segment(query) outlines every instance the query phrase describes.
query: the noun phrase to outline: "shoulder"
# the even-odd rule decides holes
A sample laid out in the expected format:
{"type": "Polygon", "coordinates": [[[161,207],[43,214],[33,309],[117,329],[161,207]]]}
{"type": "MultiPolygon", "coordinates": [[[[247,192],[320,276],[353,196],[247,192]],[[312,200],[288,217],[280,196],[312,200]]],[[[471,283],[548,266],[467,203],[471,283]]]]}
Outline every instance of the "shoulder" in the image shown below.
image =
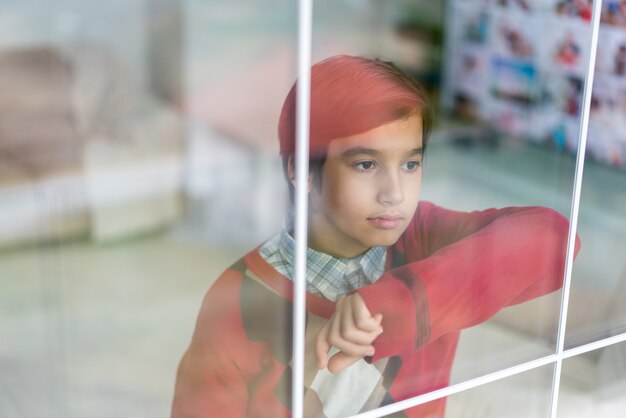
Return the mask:
{"type": "Polygon", "coordinates": [[[420,236],[430,229],[435,228],[443,222],[449,222],[464,212],[460,212],[444,208],[428,201],[420,201],[416,210],[413,215],[411,220],[408,226],[402,235],[399,241],[405,241],[405,243],[415,240],[415,238],[420,236]]]}
{"type": "Polygon", "coordinates": [[[432,202],[428,201],[420,201],[411,221],[411,223],[407,229],[407,232],[411,230],[411,227],[415,228],[428,223],[442,219],[445,219],[458,213],[463,213],[458,211],[447,209],[432,202]]]}
{"type": "Polygon", "coordinates": [[[257,247],[229,267],[216,281],[207,293],[202,305],[199,321],[213,330],[228,333],[235,329],[243,331],[246,340],[252,342],[263,342],[271,344],[274,358],[285,361],[290,357],[290,348],[292,321],[292,302],[270,287],[262,269],[254,268],[253,264],[260,259],[257,247]]]}
{"type": "Polygon", "coordinates": [[[433,223],[429,219],[441,217],[440,211],[446,210],[428,201],[420,201],[416,210],[413,215],[409,224],[398,240],[391,248],[392,266],[397,266],[406,264],[406,262],[423,258],[427,254],[425,253],[428,237],[428,225],[433,223]]]}
{"type": "Polygon", "coordinates": [[[466,236],[477,228],[473,227],[481,217],[478,212],[466,212],[448,209],[427,201],[420,202],[408,226],[392,250],[406,255],[406,261],[415,261],[428,256],[437,250],[466,236]]]}
{"type": "Polygon", "coordinates": [[[421,219],[428,219],[433,220],[444,219],[458,215],[466,215],[471,212],[466,212],[445,208],[434,203],[429,201],[421,201],[418,206],[414,218],[421,219]]]}
{"type": "Polygon", "coordinates": [[[206,294],[203,305],[209,303],[215,308],[223,306],[234,307],[247,303],[251,297],[255,295],[259,297],[269,294],[269,289],[263,285],[264,277],[259,277],[259,271],[255,266],[258,262],[262,258],[260,254],[261,245],[240,258],[222,272],[211,286],[206,294]]]}

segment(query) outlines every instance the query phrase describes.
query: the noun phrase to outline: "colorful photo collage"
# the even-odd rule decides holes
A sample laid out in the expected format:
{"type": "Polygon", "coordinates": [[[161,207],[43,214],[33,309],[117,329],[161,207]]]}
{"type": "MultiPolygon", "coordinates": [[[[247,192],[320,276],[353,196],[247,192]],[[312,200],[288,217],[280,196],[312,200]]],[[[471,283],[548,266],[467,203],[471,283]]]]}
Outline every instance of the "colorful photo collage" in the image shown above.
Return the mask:
{"type": "Polygon", "coordinates": [[[598,46],[591,102],[587,151],[591,156],[613,166],[626,168],[626,1],[604,1],[602,7],[602,23],[598,36],[598,46]]]}
{"type": "MultiPolygon", "coordinates": [[[[451,6],[448,73],[446,94],[446,102],[456,115],[469,120],[486,121],[505,133],[524,139],[547,144],[556,149],[573,152],[577,150],[585,76],[591,49],[591,22],[592,0],[456,0],[451,6]]],[[[624,139],[618,139],[618,132],[626,132],[616,124],[595,123],[595,119],[611,117],[616,120],[626,120],[626,29],[602,24],[601,29],[596,72],[596,84],[616,86],[622,81],[623,89],[594,89],[594,100],[591,115],[587,150],[596,158],[613,165],[624,165],[625,152],[624,139]]]]}
{"type": "Polygon", "coordinates": [[[621,27],[626,26],[626,0],[603,0],[602,6],[601,21],[603,24],[612,26],[621,27]]]}

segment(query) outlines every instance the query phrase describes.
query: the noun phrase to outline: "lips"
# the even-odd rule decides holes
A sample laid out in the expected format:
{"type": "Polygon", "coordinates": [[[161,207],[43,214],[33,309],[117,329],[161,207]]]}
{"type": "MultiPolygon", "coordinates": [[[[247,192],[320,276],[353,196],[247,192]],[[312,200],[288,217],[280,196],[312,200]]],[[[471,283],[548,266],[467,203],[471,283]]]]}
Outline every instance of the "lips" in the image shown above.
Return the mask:
{"type": "Polygon", "coordinates": [[[402,221],[405,218],[399,215],[389,214],[384,214],[373,217],[368,218],[368,221],[372,224],[377,228],[387,230],[394,229],[401,225],[402,221]]]}

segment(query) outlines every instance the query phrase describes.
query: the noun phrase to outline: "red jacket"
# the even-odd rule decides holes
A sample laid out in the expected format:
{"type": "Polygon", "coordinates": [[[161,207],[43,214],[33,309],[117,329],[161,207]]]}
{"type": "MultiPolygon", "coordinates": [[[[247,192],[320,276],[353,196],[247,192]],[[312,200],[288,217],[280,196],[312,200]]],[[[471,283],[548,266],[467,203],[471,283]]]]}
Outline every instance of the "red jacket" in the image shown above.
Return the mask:
{"type": "MultiPolygon", "coordinates": [[[[568,230],[568,221],[554,210],[538,207],[492,209],[467,213],[443,209],[427,202],[420,202],[412,221],[397,243],[389,247],[386,271],[377,282],[359,290],[372,314],[383,312],[383,332],[374,343],[376,353],[371,362],[387,361],[382,378],[386,392],[382,405],[447,386],[460,331],[489,319],[503,307],[518,304],[561,288],[564,272],[568,230]]],[[[293,281],[275,271],[261,256],[257,248],[224,272],[208,292],[203,302],[192,341],[179,366],[172,413],[173,418],[194,417],[290,417],[291,339],[293,281]]],[[[307,331],[333,316],[334,303],[312,294],[307,294],[307,331]]],[[[445,399],[408,409],[398,416],[415,417],[444,417],[445,399]]]]}

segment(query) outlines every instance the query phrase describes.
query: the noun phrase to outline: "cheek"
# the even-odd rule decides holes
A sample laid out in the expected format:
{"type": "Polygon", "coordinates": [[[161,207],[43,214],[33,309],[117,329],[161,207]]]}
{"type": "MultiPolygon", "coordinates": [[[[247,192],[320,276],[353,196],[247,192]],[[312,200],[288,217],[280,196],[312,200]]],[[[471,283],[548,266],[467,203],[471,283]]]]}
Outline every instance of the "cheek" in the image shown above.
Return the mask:
{"type": "Polygon", "coordinates": [[[415,210],[417,206],[421,192],[421,175],[420,178],[412,181],[410,185],[407,189],[405,193],[405,203],[407,210],[415,210]]]}
{"type": "Polygon", "coordinates": [[[345,223],[361,218],[366,209],[363,204],[367,199],[367,191],[362,185],[357,182],[345,180],[326,185],[329,186],[324,190],[326,206],[328,211],[342,218],[335,220],[340,222],[345,223]]]}
{"type": "Polygon", "coordinates": [[[416,205],[421,193],[421,181],[418,181],[411,190],[411,195],[413,202],[414,200],[416,205]]]}
{"type": "Polygon", "coordinates": [[[419,196],[421,191],[422,181],[422,175],[421,170],[419,174],[412,182],[411,190],[412,196],[419,196]]]}

